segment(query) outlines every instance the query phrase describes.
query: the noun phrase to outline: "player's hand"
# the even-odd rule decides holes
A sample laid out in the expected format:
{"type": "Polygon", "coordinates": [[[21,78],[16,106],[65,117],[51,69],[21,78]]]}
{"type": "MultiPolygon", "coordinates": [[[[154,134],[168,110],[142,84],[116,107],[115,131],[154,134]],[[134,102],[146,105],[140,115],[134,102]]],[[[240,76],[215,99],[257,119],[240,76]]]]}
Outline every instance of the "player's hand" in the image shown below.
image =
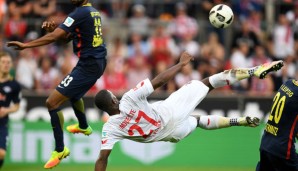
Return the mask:
{"type": "Polygon", "coordinates": [[[16,41],[10,41],[12,42],[8,42],[7,45],[9,47],[14,47],[15,50],[22,50],[26,48],[25,43],[20,42],[16,41]]]}
{"type": "Polygon", "coordinates": [[[8,109],[3,107],[1,107],[0,110],[0,118],[2,118],[8,115],[8,109]]]}
{"type": "Polygon", "coordinates": [[[42,28],[46,30],[48,32],[52,32],[57,28],[57,24],[53,21],[47,21],[43,22],[43,23],[41,27],[42,28]]]}
{"type": "Polygon", "coordinates": [[[180,58],[179,64],[180,62],[183,66],[187,65],[190,61],[194,59],[195,58],[188,53],[186,52],[183,52],[180,58]]]}

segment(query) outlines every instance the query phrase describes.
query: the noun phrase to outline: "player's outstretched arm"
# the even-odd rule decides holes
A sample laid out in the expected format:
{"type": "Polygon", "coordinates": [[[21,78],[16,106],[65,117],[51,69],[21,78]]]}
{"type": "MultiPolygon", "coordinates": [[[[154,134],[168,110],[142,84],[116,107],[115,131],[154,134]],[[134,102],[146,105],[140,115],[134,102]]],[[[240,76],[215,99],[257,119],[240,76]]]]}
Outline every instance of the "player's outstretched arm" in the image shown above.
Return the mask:
{"type": "Polygon", "coordinates": [[[52,32],[42,37],[32,41],[28,42],[29,43],[24,43],[16,41],[12,41],[7,43],[8,48],[9,47],[14,46],[15,48],[15,50],[22,50],[27,48],[31,48],[46,45],[52,43],[58,40],[59,39],[67,36],[67,34],[63,29],[59,28],[57,28],[52,32]]]}
{"type": "Polygon", "coordinates": [[[189,54],[187,52],[183,52],[180,58],[179,63],[173,66],[165,71],[164,71],[158,75],[152,80],[151,81],[153,88],[156,89],[161,86],[165,84],[175,76],[182,68],[192,60],[193,60],[193,57],[189,54]]]}
{"type": "MultiPolygon", "coordinates": [[[[45,30],[49,33],[53,32],[58,26],[54,21],[44,21],[41,27],[41,28],[45,30]]],[[[67,43],[71,41],[71,33],[68,33],[62,37],[59,37],[60,41],[61,41],[66,44],[67,43]]]]}
{"type": "Polygon", "coordinates": [[[108,158],[112,150],[101,150],[100,155],[96,162],[95,167],[95,171],[106,171],[107,164],[108,162],[108,158]]]}

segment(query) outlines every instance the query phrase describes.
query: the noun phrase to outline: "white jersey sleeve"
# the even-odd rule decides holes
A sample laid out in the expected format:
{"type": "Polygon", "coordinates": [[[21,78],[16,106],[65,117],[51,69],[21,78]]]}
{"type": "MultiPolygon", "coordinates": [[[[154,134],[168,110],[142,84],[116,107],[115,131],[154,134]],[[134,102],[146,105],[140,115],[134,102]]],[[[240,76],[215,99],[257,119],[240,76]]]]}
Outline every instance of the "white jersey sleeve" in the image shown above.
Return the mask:
{"type": "Polygon", "coordinates": [[[154,90],[153,86],[152,86],[151,82],[148,78],[144,80],[139,83],[138,84],[137,86],[126,93],[129,97],[135,101],[139,101],[145,99],[146,99],[146,97],[150,95],[154,90]]]}
{"type": "Polygon", "coordinates": [[[101,150],[108,150],[113,149],[113,147],[118,141],[122,140],[121,136],[117,136],[117,132],[113,131],[114,130],[115,130],[111,124],[107,123],[105,123],[103,127],[101,141],[101,150]]]}

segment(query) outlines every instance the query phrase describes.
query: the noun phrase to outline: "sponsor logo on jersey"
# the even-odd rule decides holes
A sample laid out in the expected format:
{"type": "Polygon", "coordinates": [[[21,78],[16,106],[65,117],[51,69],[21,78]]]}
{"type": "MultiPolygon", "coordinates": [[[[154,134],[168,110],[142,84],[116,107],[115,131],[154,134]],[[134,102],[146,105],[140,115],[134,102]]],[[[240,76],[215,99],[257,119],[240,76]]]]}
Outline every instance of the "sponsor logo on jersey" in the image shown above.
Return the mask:
{"type": "Polygon", "coordinates": [[[267,122],[265,129],[265,131],[275,136],[277,136],[278,131],[278,127],[276,127],[268,123],[267,122]]]}
{"type": "Polygon", "coordinates": [[[290,97],[292,97],[294,93],[292,92],[290,88],[284,85],[283,85],[279,88],[284,92],[290,97]]]}
{"type": "Polygon", "coordinates": [[[69,27],[73,24],[75,20],[73,18],[69,17],[67,17],[64,22],[63,24],[68,27],[69,27]]]}

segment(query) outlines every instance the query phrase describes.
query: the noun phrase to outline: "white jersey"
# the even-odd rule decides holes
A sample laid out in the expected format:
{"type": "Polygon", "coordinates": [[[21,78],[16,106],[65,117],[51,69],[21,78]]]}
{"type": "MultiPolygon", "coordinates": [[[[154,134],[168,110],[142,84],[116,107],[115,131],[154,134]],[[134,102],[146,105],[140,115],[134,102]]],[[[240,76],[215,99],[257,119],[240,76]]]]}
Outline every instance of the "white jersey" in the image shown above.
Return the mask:
{"type": "Polygon", "coordinates": [[[149,79],[146,79],[138,84],[136,88],[132,89],[123,95],[119,106],[120,114],[115,115],[110,117],[107,123],[104,124],[102,132],[102,144],[101,149],[112,149],[115,143],[123,139],[129,139],[134,141],[146,143],[158,141],[166,141],[177,142],[186,136],[195,129],[197,122],[195,118],[189,116],[190,114],[201,100],[205,97],[208,91],[208,87],[197,87],[198,85],[202,86],[203,83],[196,81],[190,84],[185,85],[165,100],[150,104],[148,103],[147,98],[154,90],[154,89],[149,79]],[[200,96],[194,96],[193,92],[201,94],[200,96]]]}

